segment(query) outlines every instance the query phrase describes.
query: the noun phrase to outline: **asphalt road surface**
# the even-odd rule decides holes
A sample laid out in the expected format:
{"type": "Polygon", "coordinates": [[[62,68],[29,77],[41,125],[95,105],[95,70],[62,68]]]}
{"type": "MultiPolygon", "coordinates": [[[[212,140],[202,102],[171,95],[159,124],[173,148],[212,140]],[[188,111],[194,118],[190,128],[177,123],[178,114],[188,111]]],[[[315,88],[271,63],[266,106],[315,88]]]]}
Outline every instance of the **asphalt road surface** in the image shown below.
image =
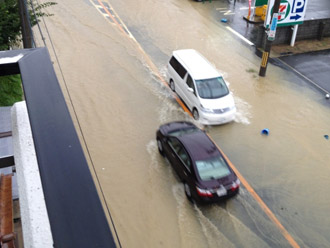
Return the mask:
{"type": "Polygon", "coordinates": [[[325,94],[330,94],[330,50],[323,50],[325,51],[320,51],[308,53],[293,55],[285,56],[278,58],[290,67],[294,69],[297,73],[302,75],[305,79],[314,85],[318,88],[325,94]]]}
{"type": "MultiPolygon", "coordinates": [[[[166,1],[149,0],[101,1],[57,0],[58,4],[47,10],[55,15],[44,19],[40,26],[51,54],[58,77],[79,134],[85,137],[83,146],[90,151],[86,156],[93,172],[98,176],[97,187],[103,191],[102,200],[107,216],[111,213],[114,225],[122,247],[322,247],[330,247],[329,193],[330,183],[329,153],[330,143],[323,135],[329,134],[330,115],[323,96],[294,72],[269,64],[266,78],[258,77],[260,61],[249,44],[243,41],[212,16],[213,9],[228,8],[228,0],[223,0],[201,3],[187,0],[183,1],[172,0],[166,1]],[[241,175],[242,187],[238,196],[225,202],[208,206],[193,205],[186,199],[182,185],[171,168],[158,153],[154,134],[160,125],[173,120],[193,120],[176,101],[165,80],[166,64],[173,50],[192,47],[200,52],[217,67],[229,84],[234,97],[238,112],[234,122],[221,126],[206,127],[209,134],[227,155],[241,175]],[[270,136],[261,136],[260,131],[264,128],[269,128],[270,136]]],[[[44,46],[37,27],[34,32],[40,46],[44,46]]]]}

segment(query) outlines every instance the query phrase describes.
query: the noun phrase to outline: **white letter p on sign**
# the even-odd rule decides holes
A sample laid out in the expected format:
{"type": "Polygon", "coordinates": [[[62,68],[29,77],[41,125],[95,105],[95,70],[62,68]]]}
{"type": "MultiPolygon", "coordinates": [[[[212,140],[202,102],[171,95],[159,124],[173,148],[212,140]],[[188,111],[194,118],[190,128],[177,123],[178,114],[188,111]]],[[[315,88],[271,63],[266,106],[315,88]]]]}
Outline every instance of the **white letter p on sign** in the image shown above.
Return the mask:
{"type": "Polygon", "coordinates": [[[293,9],[293,11],[291,12],[296,13],[303,12],[305,3],[305,0],[294,0],[293,9]]]}

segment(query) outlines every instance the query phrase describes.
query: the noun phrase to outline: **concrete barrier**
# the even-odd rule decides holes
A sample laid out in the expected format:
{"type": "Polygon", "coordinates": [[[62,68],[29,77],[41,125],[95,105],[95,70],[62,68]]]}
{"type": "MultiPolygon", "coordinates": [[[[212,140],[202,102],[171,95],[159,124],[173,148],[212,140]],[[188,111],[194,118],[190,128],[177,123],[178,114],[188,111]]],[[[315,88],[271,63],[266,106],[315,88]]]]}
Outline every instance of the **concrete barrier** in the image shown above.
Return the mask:
{"type": "MultiPolygon", "coordinates": [[[[308,40],[324,38],[326,37],[330,37],[330,17],[325,19],[305,20],[303,24],[299,25],[297,34],[296,41],[308,40]]],[[[273,42],[272,45],[286,44],[290,44],[291,39],[293,30],[292,31],[292,26],[286,26],[282,27],[278,27],[276,31],[276,38],[273,42]]],[[[265,29],[262,25],[258,27],[256,40],[255,43],[257,47],[265,47],[267,36],[266,31],[265,33],[265,29]]]]}
{"type": "Polygon", "coordinates": [[[29,248],[49,248],[53,247],[53,240],[43,192],[35,150],[26,105],[24,101],[14,104],[11,115],[12,121],[12,132],[14,151],[14,155],[16,167],[20,207],[23,233],[24,247],[29,248]]]}

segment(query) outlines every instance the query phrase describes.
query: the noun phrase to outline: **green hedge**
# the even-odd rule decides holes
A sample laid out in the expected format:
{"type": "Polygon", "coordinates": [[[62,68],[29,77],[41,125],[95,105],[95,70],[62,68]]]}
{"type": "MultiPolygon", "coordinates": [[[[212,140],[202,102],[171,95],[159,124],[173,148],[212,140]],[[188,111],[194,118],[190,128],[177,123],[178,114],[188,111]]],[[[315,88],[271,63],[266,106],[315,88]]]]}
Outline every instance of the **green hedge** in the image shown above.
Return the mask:
{"type": "Polygon", "coordinates": [[[21,80],[20,75],[12,75],[8,76],[0,76],[0,106],[12,106],[15,102],[22,101],[23,97],[23,94],[21,80]]]}

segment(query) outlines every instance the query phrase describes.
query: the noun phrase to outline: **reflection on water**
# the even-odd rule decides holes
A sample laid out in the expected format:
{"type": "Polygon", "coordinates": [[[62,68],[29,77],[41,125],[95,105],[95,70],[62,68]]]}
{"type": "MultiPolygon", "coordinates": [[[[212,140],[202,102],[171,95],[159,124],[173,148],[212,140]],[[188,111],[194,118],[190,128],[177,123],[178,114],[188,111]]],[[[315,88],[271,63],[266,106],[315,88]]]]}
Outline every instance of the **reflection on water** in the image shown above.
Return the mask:
{"type": "MultiPolygon", "coordinates": [[[[154,134],[161,123],[177,120],[193,120],[178,105],[169,89],[159,80],[157,74],[133,41],[118,31],[115,25],[110,25],[88,2],[58,0],[59,4],[52,11],[55,15],[47,20],[49,30],[60,60],[76,112],[104,192],[106,202],[112,214],[123,247],[289,247],[288,243],[251,196],[244,190],[235,198],[225,203],[208,206],[193,206],[185,197],[183,188],[169,165],[158,153],[154,134]]],[[[292,236],[303,247],[330,247],[330,221],[329,216],[330,196],[327,191],[330,187],[330,151],[330,142],[322,136],[330,133],[329,126],[330,121],[329,108],[322,104],[321,96],[288,71],[269,65],[266,78],[259,78],[256,74],[261,63],[258,57],[229,33],[221,23],[209,17],[214,8],[219,8],[228,1],[214,1],[203,4],[192,1],[138,1],[110,1],[128,28],[133,27],[136,38],[163,76],[166,72],[167,59],[173,50],[184,48],[193,48],[199,51],[219,69],[230,84],[238,110],[235,122],[221,126],[207,127],[207,131],[223,150],[292,236]],[[270,136],[261,136],[260,132],[264,127],[270,130],[270,136]]]]}

